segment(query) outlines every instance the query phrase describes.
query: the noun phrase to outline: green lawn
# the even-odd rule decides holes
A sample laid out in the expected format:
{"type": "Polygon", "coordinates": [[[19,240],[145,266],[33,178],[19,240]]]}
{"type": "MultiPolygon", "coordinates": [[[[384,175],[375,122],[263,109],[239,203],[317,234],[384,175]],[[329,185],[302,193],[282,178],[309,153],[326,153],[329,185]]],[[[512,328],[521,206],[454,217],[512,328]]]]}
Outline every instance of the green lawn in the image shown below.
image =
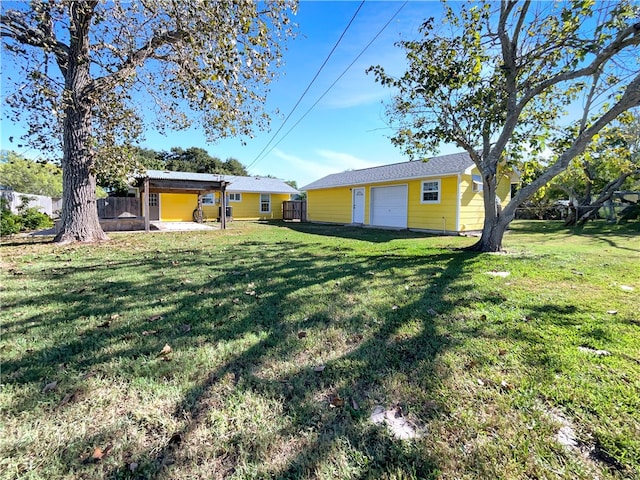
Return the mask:
{"type": "Polygon", "coordinates": [[[0,280],[1,310],[0,478],[40,479],[145,478],[405,479],[420,478],[535,479],[619,479],[640,477],[640,233],[637,223],[624,227],[593,224],[571,232],[558,223],[516,222],[505,240],[504,254],[479,254],[460,250],[475,239],[301,224],[234,222],[227,231],[112,235],[112,241],[98,245],[54,246],[45,239],[2,239],[0,280]],[[396,438],[390,425],[403,425],[409,439],[396,438]],[[370,420],[374,410],[386,419],[379,424],[370,420]]]}

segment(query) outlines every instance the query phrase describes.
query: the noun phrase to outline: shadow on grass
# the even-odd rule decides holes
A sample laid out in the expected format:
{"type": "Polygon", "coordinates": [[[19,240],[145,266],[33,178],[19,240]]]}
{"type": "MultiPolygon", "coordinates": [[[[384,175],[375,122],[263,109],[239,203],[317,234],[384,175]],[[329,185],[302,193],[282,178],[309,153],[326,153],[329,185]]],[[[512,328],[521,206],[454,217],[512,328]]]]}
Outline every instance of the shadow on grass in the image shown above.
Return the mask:
{"type": "MultiPolygon", "coordinates": [[[[456,309],[458,283],[478,255],[468,252],[409,255],[381,254],[353,255],[347,246],[314,245],[325,252],[309,255],[311,242],[283,241],[270,245],[240,240],[233,250],[216,251],[214,246],[190,249],[174,248],[135,259],[98,262],[82,269],[62,262],[52,270],[39,273],[44,280],[65,279],[68,292],[53,288],[38,296],[34,314],[8,323],[12,335],[27,337],[31,328],[72,326],[76,335],[60,337],[54,345],[27,350],[23,356],[4,362],[3,369],[12,383],[44,383],[54,378],[61,368],[77,375],[90,373],[127,379],[143,376],[160,381],[170,377],[173,367],[158,360],[158,353],[166,341],[178,352],[205,345],[218,349],[249,337],[255,340],[224,352],[218,365],[205,372],[194,372],[202,379],[182,393],[182,398],[172,415],[176,419],[186,419],[182,428],[169,434],[164,445],[152,447],[136,459],[140,468],[133,473],[127,464],[103,471],[106,478],[176,478],[176,470],[191,461],[186,453],[194,432],[208,423],[210,413],[220,407],[221,398],[250,395],[280,404],[286,420],[276,433],[283,439],[306,435],[302,447],[286,455],[279,466],[265,465],[269,439],[236,430],[233,441],[218,446],[221,470],[210,475],[230,476],[240,468],[254,467],[259,476],[278,479],[315,477],[330,462],[336,445],[342,445],[356,459],[357,471],[336,473],[336,478],[385,478],[400,472],[407,478],[438,478],[438,460],[416,442],[396,440],[382,427],[370,423],[371,405],[400,406],[425,424],[440,411],[446,411],[446,405],[426,406],[446,373],[437,366],[436,357],[456,344],[456,339],[438,328],[438,321],[456,309]],[[344,337],[344,350],[336,354],[326,352],[321,372],[311,369],[304,350],[323,342],[322,333],[338,329],[344,337]],[[371,278],[389,287],[389,296],[367,313],[340,314],[366,295],[371,278]],[[389,377],[412,380],[423,397],[413,399],[401,398],[384,384],[389,377]],[[405,297],[397,289],[397,272],[410,269],[419,280],[417,296],[405,297]],[[286,359],[295,367],[267,375],[269,363],[286,359]],[[322,298],[309,300],[299,293],[324,284],[322,298]],[[147,318],[126,318],[126,311],[153,311],[147,318]],[[36,310],[51,304],[60,305],[45,318],[36,310]],[[95,284],[79,283],[89,272],[96,277],[95,284]],[[127,359],[116,372],[111,364],[116,359],[127,359]],[[299,332],[313,332],[318,336],[305,340],[299,332]],[[303,317],[307,302],[318,306],[303,317]],[[331,397],[344,400],[342,404],[332,405],[331,397]],[[188,273],[199,272],[195,282],[188,273]]],[[[385,242],[395,238],[398,232],[332,229],[335,235],[364,241],[385,242]]],[[[37,399],[20,398],[21,404],[10,407],[19,412],[34,408],[37,399]]],[[[321,234],[314,226],[295,226],[298,232],[321,234]]],[[[500,303],[502,296],[488,296],[480,301],[500,303]]],[[[77,452],[68,452],[67,463],[77,463],[77,452]]],[[[27,307],[18,301],[7,307],[27,307]]]]}

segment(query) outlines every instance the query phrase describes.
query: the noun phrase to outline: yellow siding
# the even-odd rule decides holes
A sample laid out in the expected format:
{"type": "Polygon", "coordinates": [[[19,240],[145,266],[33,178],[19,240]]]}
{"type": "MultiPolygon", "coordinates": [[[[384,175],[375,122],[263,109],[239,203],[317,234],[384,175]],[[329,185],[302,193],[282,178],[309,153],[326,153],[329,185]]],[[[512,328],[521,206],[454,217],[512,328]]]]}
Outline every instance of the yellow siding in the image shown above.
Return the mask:
{"type": "MultiPolygon", "coordinates": [[[[342,187],[318,190],[312,190],[307,192],[307,220],[315,222],[322,222],[348,224],[352,222],[352,192],[350,187],[342,187]]],[[[365,223],[368,223],[368,205],[365,205],[365,223]]],[[[366,193],[366,199],[368,202],[368,193],[366,193]]]]}
{"type": "MultiPolygon", "coordinates": [[[[227,203],[232,209],[232,216],[234,220],[263,220],[282,219],[282,203],[290,199],[290,194],[270,194],[271,200],[271,211],[267,213],[260,212],[260,193],[253,193],[241,192],[241,202],[231,201],[227,203]]],[[[202,207],[206,218],[217,218],[220,205],[220,195],[218,191],[215,196],[216,200],[216,204],[202,207]]]]}
{"type": "MultiPolygon", "coordinates": [[[[482,230],[484,221],[484,203],[483,192],[473,192],[473,186],[472,175],[465,174],[461,176],[460,190],[461,194],[461,205],[459,223],[459,231],[463,231],[482,230]]],[[[497,193],[504,207],[510,199],[510,180],[508,176],[503,176],[500,180],[497,187],[497,193]]],[[[478,175],[478,170],[474,168],[472,174],[478,175]]]]}
{"type": "Polygon", "coordinates": [[[422,195],[422,182],[438,180],[438,178],[431,178],[415,180],[408,183],[409,187],[408,218],[408,228],[441,231],[456,231],[457,192],[457,176],[453,177],[440,177],[440,203],[421,203],[422,195]]]}
{"type": "Polygon", "coordinates": [[[197,195],[193,194],[160,193],[160,221],[193,221],[193,211],[197,206],[197,195]]]}
{"type": "MultiPolygon", "coordinates": [[[[352,223],[352,188],[365,188],[365,226],[370,224],[371,200],[371,188],[398,185],[408,185],[408,198],[407,227],[411,229],[453,232],[458,231],[481,230],[483,225],[484,213],[483,193],[472,191],[472,174],[448,177],[424,178],[414,180],[386,182],[363,186],[358,185],[307,191],[307,217],[309,221],[345,224],[352,223]],[[440,180],[440,203],[422,203],[422,182],[440,180]],[[460,185],[457,184],[460,177],[460,185]]],[[[506,176],[498,183],[498,194],[504,207],[509,200],[510,190],[510,179],[506,176]]],[[[478,173],[475,169],[474,174],[478,173]]]]}

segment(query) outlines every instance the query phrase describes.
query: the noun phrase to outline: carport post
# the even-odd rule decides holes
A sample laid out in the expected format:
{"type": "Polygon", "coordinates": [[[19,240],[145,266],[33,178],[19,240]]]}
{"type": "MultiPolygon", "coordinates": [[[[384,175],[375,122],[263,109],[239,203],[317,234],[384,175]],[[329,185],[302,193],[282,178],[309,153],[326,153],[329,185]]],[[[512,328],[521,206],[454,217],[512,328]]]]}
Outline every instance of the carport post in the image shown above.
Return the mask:
{"type": "Polygon", "coordinates": [[[226,229],[226,182],[222,180],[221,185],[221,214],[220,219],[221,225],[221,229],[226,229]]]}
{"type": "Polygon", "coordinates": [[[147,176],[144,180],[143,189],[143,202],[144,214],[145,232],[150,232],[150,228],[149,195],[149,179],[147,176]]]}

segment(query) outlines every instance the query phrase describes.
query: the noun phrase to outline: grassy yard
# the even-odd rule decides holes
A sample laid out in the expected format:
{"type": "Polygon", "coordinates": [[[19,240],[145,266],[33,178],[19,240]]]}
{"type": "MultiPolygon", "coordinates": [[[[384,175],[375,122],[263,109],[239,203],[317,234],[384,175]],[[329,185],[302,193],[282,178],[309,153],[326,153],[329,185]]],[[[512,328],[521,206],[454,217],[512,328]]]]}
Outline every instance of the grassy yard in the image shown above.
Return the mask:
{"type": "Polygon", "coordinates": [[[233,223],[228,231],[112,235],[112,241],[101,245],[55,246],[43,239],[2,239],[1,304],[0,479],[186,478],[365,479],[557,479],[619,479],[640,477],[640,232],[637,224],[625,227],[593,225],[571,232],[556,223],[516,222],[505,240],[505,254],[478,254],[459,250],[475,239],[298,224],[233,223]]]}

